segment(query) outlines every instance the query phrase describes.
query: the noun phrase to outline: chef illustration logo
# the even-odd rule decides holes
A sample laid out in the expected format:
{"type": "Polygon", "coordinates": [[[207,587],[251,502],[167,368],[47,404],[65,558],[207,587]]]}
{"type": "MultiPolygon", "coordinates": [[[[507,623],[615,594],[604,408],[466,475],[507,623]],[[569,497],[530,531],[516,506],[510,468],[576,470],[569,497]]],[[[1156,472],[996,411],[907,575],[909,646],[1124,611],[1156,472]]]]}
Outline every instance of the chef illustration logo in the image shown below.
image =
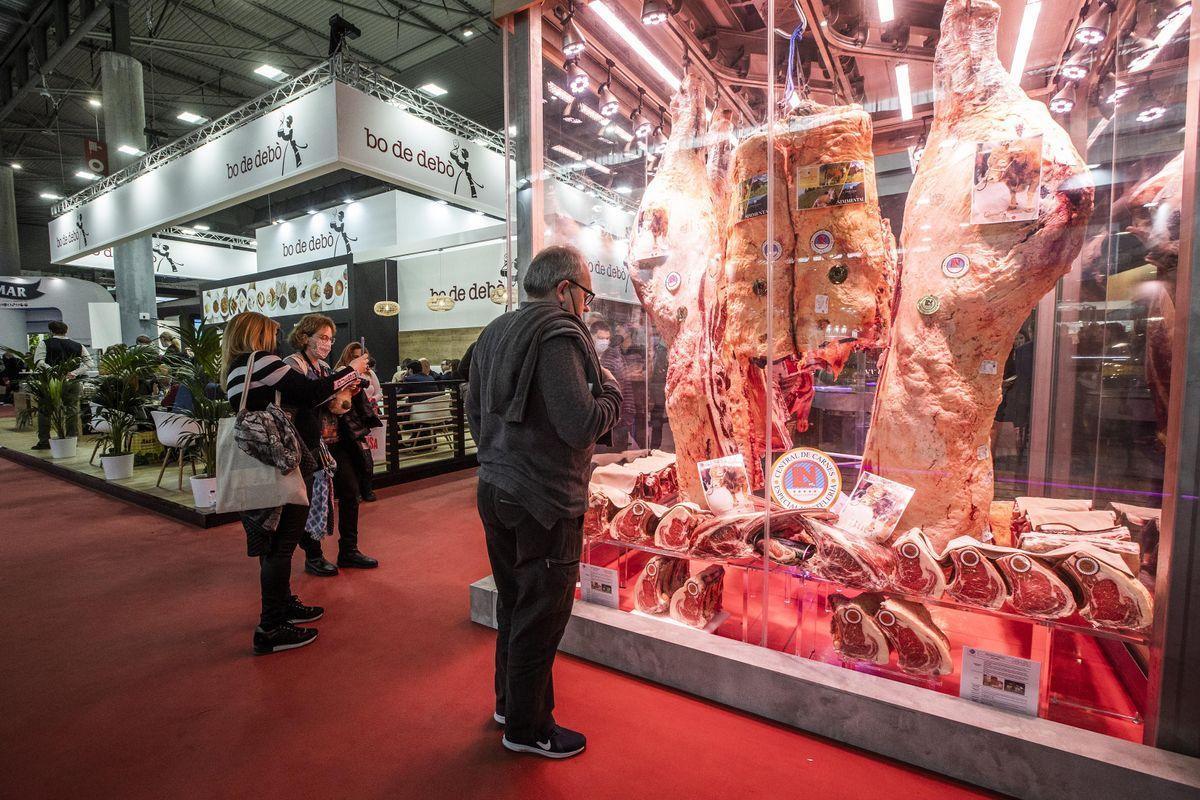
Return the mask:
{"type": "Polygon", "coordinates": [[[450,157],[453,163],[459,168],[455,176],[455,182],[454,193],[458,194],[460,182],[465,178],[471,199],[478,198],[478,189],[484,188],[483,184],[477,183],[470,170],[470,153],[466,148],[461,146],[456,138],[451,149],[450,157]]]}
{"type": "Polygon", "coordinates": [[[79,211],[76,217],[75,226],[78,231],[82,239],[83,245],[87,246],[87,230],[86,232],[84,217],[82,211],[79,211]]]}
{"type": "Polygon", "coordinates": [[[814,232],[810,238],[810,247],[814,253],[823,254],[830,252],[833,249],[834,239],[830,231],[822,229],[814,232]]]}
{"type": "Polygon", "coordinates": [[[957,252],[946,257],[942,264],[942,271],[947,277],[958,278],[966,274],[969,268],[969,259],[963,254],[957,252]]]}
{"type": "MultiPolygon", "coordinates": [[[[290,149],[294,157],[295,167],[299,168],[303,162],[299,151],[308,147],[307,143],[301,144],[297,141],[293,125],[294,120],[292,114],[288,114],[282,118],[276,135],[283,143],[284,150],[290,149]]],[[[286,157],[281,160],[281,176],[286,170],[286,157]]]]}
{"type": "MultiPolygon", "coordinates": [[[[340,237],[341,241],[344,245],[346,254],[351,254],[352,250],[351,243],[357,241],[357,237],[351,237],[346,233],[345,214],[344,210],[339,208],[329,226],[334,233],[336,237],[340,237]]],[[[338,242],[335,237],[334,248],[334,255],[337,255],[338,242]]]]}
{"type": "Polygon", "coordinates": [[[796,448],[785,453],[775,462],[771,474],[772,495],[779,504],[790,509],[815,508],[830,508],[839,496],[842,484],[840,472],[835,462],[824,452],[813,448],[796,448]]]}
{"type": "Polygon", "coordinates": [[[180,266],[183,266],[182,262],[177,262],[170,254],[170,247],[167,243],[159,244],[153,246],[152,250],[155,257],[155,272],[159,271],[164,262],[169,265],[173,273],[177,273],[180,266]]]}

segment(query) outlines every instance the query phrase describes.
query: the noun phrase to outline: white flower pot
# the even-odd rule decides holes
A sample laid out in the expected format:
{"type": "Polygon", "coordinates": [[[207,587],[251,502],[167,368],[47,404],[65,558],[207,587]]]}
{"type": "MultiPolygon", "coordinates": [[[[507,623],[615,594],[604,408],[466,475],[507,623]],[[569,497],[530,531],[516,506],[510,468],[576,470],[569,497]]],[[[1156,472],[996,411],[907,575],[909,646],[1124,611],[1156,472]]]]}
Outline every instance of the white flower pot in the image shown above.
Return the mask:
{"type": "Polygon", "coordinates": [[[132,476],[134,465],[134,453],[117,456],[102,456],[100,459],[105,475],[106,480],[112,481],[117,480],[126,479],[132,476]]]}
{"type": "Polygon", "coordinates": [[[194,498],[194,507],[203,509],[212,508],[216,502],[217,479],[215,478],[192,476],[190,482],[194,498]]]}
{"type": "Polygon", "coordinates": [[[64,439],[50,439],[49,442],[52,458],[59,459],[76,458],[78,437],[69,437],[64,439]]]}

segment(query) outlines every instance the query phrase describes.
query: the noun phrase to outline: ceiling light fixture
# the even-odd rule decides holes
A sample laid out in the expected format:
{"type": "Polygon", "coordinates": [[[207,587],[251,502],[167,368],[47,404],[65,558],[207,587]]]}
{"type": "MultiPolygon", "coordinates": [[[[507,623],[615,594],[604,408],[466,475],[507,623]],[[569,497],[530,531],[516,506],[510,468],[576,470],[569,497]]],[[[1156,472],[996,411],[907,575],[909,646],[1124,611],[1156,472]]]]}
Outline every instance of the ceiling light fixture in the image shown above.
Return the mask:
{"type": "Polygon", "coordinates": [[[90,180],[97,180],[100,176],[96,174],[89,171],[83,170],[79,170],[75,172],[75,176],[83,179],[90,180]]]}
{"type": "Polygon", "coordinates": [[[145,151],[132,145],[122,144],[117,148],[120,153],[132,156],[140,156],[145,155],[145,151]]]}
{"type": "Polygon", "coordinates": [[[1149,99],[1148,105],[1137,114],[1136,120],[1141,123],[1148,123],[1157,121],[1166,115],[1167,109],[1156,101],[1149,99]]]}
{"type": "Polygon", "coordinates": [[[16,170],[22,170],[22,164],[18,162],[12,162],[10,165],[11,169],[16,170]]]}
{"type": "Polygon", "coordinates": [[[634,137],[638,139],[646,139],[652,131],[653,127],[652,123],[644,116],[643,112],[645,93],[644,88],[638,87],[639,98],[638,103],[630,116],[631,127],[634,137]]]}
{"type": "Polygon", "coordinates": [[[1090,47],[1098,46],[1107,38],[1111,21],[1111,17],[1114,7],[1104,0],[1098,0],[1095,6],[1082,23],[1075,29],[1074,39],[1081,44],[1090,47]]]}
{"type": "Polygon", "coordinates": [[[909,71],[909,67],[905,62],[895,65],[895,74],[900,111],[902,120],[906,121],[913,119],[913,106],[909,71]]]}
{"type": "Polygon", "coordinates": [[[895,18],[895,16],[893,0],[878,0],[878,5],[879,19],[880,23],[885,23],[889,22],[895,18]]]}
{"type": "Polygon", "coordinates": [[[650,26],[664,23],[670,16],[678,11],[678,7],[670,0],[643,0],[642,6],[641,19],[644,25],[650,26]]]}
{"type": "Polygon", "coordinates": [[[463,38],[471,38],[475,33],[474,29],[469,28],[465,28],[462,32],[463,38]]]}
{"type": "Polygon", "coordinates": [[[312,215],[314,215],[318,213],[315,209],[308,209],[306,213],[311,216],[312,215]]]}
{"type": "Polygon", "coordinates": [[[61,200],[63,196],[50,192],[42,192],[38,195],[43,199],[50,200],[61,200]]]}
{"type": "Polygon", "coordinates": [[[205,120],[205,118],[199,115],[189,111],[183,111],[178,114],[176,118],[181,121],[190,124],[197,124],[205,120]]]}
{"type": "Polygon", "coordinates": [[[1070,54],[1069,58],[1065,61],[1060,71],[1063,78],[1072,81],[1079,81],[1087,76],[1089,59],[1085,51],[1081,49],[1070,54]]]}
{"type": "Polygon", "coordinates": [[[583,117],[581,109],[583,106],[581,99],[577,97],[571,100],[564,108],[562,115],[563,122],[573,125],[583,124],[583,117]]]}
{"type": "Polygon", "coordinates": [[[440,97],[448,94],[448,90],[432,82],[428,82],[418,87],[418,90],[432,97],[440,97]]]}
{"type": "Polygon", "coordinates": [[[619,111],[619,103],[616,97],[611,90],[612,70],[616,63],[611,59],[606,59],[606,78],[599,88],[598,92],[599,104],[599,111],[601,115],[606,118],[615,116],[619,111]]]}
{"type": "Polygon", "coordinates": [[[210,231],[210,226],[202,223],[198,223],[193,226],[195,230],[200,231],[210,231]]]}
{"type": "Polygon", "coordinates": [[[569,58],[574,58],[582,54],[586,47],[586,39],[575,21],[575,6],[572,0],[567,6],[565,11],[560,7],[555,9],[555,13],[563,24],[561,42],[563,55],[569,58]]]}
{"type": "Polygon", "coordinates": [[[1041,0],[1033,0],[1025,5],[1021,21],[1016,45],[1014,50],[1009,72],[1011,78],[1019,84],[1024,71],[1036,29],[1037,22],[1041,11],[1041,0]]]}
{"type": "Polygon", "coordinates": [[[571,93],[575,95],[580,95],[587,91],[590,82],[590,78],[579,63],[577,59],[571,59],[566,64],[566,70],[568,77],[568,87],[571,93]]]}
{"type": "Polygon", "coordinates": [[[96,98],[88,98],[88,105],[94,108],[101,108],[102,104],[100,100],[96,98]]]}
{"type": "Polygon", "coordinates": [[[1185,3],[1169,13],[1160,25],[1157,32],[1150,45],[1143,53],[1130,62],[1128,69],[1130,73],[1142,71],[1150,66],[1161,53],[1163,49],[1175,36],[1184,23],[1190,18],[1192,8],[1190,3],[1185,3]]]}
{"type": "Polygon", "coordinates": [[[354,198],[350,196],[343,197],[343,205],[349,205],[355,203],[354,198]]]}
{"type": "Polygon", "coordinates": [[[1066,82],[1055,94],[1051,99],[1048,104],[1051,111],[1056,114],[1063,114],[1071,112],[1076,104],[1076,85],[1072,82],[1066,82]]]}
{"type": "Polygon", "coordinates": [[[681,84],[681,79],[674,74],[660,59],[651,52],[644,42],[601,0],[593,0],[588,7],[594,12],[620,37],[631,47],[638,56],[674,90],[678,90],[681,84]]]}
{"type": "MultiPolygon", "coordinates": [[[[555,98],[569,104],[574,98],[555,82],[547,82],[546,87],[547,91],[555,98]]],[[[600,124],[604,124],[605,120],[596,110],[585,104],[578,109],[584,116],[600,124]]],[[[609,126],[608,130],[619,137],[625,142],[630,142],[635,138],[613,121],[609,126]]]]}
{"type": "Polygon", "coordinates": [[[269,64],[263,64],[252,71],[256,74],[271,80],[280,81],[288,77],[286,73],[279,69],[269,64]]]}
{"type": "Polygon", "coordinates": [[[614,188],[617,194],[624,195],[628,195],[632,193],[632,188],[626,185],[620,185],[614,188]]]}

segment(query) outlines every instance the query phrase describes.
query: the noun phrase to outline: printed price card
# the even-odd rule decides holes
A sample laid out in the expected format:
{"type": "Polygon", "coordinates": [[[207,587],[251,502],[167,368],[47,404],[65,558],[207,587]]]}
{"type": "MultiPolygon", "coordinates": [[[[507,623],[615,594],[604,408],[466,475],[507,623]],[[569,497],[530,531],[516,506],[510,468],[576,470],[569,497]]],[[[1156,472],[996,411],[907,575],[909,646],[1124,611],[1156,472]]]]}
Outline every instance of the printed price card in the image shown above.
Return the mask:
{"type": "Polygon", "coordinates": [[[1040,692],[1041,662],[991,652],[977,648],[965,647],[963,651],[960,690],[960,697],[980,703],[1031,716],[1037,716],[1040,692]]]}
{"type": "Polygon", "coordinates": [[[618,574],[616,570],[589,564],[580,564],[580,576],[581,596],[584,601],[598,604],[617,609],[619,605],[618,584],[618,574]]]}

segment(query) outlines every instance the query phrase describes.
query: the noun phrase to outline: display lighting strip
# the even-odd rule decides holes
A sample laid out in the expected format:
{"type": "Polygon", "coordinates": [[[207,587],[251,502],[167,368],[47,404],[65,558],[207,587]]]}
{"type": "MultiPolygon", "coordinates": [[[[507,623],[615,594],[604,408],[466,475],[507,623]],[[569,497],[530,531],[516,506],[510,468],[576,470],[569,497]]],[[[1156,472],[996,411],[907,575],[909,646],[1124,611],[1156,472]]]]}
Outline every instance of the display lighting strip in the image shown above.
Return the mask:
{"type": "Polygon", "coordinates": [[[1032,0],[1025,5],[1017,41],[1014,51],[1009,73],[1013,80],[1019,84],[1023,74],[1036,30],[1037,23],[1041,10],[1042,0],[1032,0]]]}
{"type": "Polygon", "coordinates": [[[1128,72],[1133,73],[1142,71],[1152,65],[1162,51],[1176,35],[1181,27],[1190,19],[1191,13],[1190,6],[1186,11],[1182,11],[1171,17],[1164,27],[1160,28],[1157,34],[1153,39],[1150,47],[1130,63],[1128,72]]]}
{"type": "Polygon", "coordinates": [[[913,101],[909,71],[909,65],[905,63],[896,64],[894,72],[896,79],[898,100],[902,120],[907,121],[913,119],[913,101]]]}
{"type": "Polygon", "coordinates": [[[209,242],[217,244],[223,244],[249,250],[256,250],[257,244],[255,239],[247,237],[208,231],[202,231],[192,228],[186,228],[177,226],[160,230],[158,235],[172,236],[183,239],[209,242]]]}
{"type": "Polygon", "coordinates": [[[665,65],[629,27],[601,0],[593,0],[588,5],[589,9],[602,19],[616,34],[630,46],[638,56],[674,90],[678,90],[681,84],[681,79],[665,65]]]}
{"type": "Polygon", "coordinates": [[[474,140],[491,150],[504,154],[504,140],[502,136],[452,111],[419,92],[382,75],[369,66],[348,60],[338,54],[210,122],[148,154],[121,170],[94,182],[83,190],[55,204],[51,215],[60,216],[191,151],[308,93],[337,80],[404,109],[408,113],[461,137],[474,140]]]}
{"type": "MultiPolygon", "coordinates": [[[[599,112],[589,106],[581,103],[579,108],[585,116],[605,127],[625,142],[632,142],[633,136],[612,119],[603,117],[599,112]]],[[[547,87],[550,93],[561,101],[569,103],[574,99],[572,95],[554,82],[548,82],[547,87]]]]}

